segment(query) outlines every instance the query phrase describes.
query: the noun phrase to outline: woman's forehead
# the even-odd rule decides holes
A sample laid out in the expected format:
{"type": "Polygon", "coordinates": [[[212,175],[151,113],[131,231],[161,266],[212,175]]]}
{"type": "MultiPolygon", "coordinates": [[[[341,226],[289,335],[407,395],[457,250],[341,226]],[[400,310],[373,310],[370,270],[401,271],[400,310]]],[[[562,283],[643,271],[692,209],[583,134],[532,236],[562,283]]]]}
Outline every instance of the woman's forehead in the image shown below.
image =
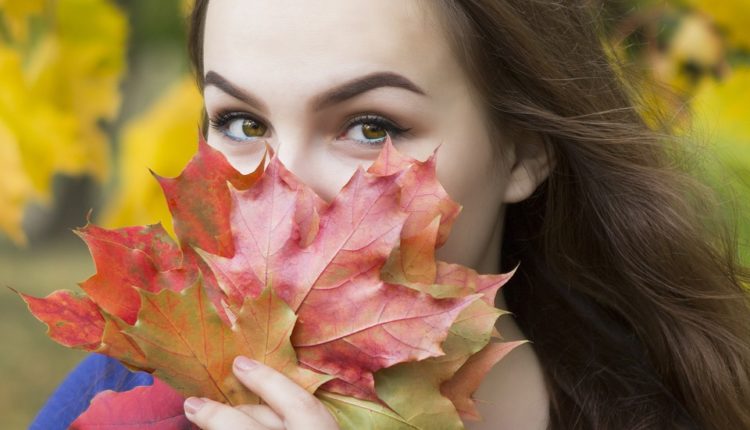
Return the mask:
{"type": "Polygon", "coordinates": [[[208,7],[204,37],[204,71],[216,70],[227,76],[250,81],[252,77],[265,80],[274,76],[287,77],[291,73],[303,77],[337,80],[341,77],[383,70],[388,70],[405,75],[426,87],[439,84],[457,65],[434,9],[434,0],[314,0],[310,1],[288,0],[211,0],[208,7]]]}

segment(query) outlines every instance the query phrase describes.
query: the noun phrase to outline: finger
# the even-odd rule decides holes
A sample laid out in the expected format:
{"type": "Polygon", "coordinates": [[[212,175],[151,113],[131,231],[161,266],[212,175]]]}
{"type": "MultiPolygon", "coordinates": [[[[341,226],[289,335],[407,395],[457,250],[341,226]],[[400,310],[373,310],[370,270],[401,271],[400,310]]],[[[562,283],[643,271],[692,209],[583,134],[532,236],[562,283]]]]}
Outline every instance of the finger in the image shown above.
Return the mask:
{"type": "Polygon", "coordinates": [[[267,405],[239,405],[234,408],[237,409],[248,415],[264,426],[272,430],[285,430],[284,424],[281,418],[267,405]]]}
{"type": "Polygon", "coordinates": [[[204,430],[236,429],[249,430],[260,430],[264,428],[260,423],[241,411],[227,405],[207,399],[194,397],[189,397],[184,403],[185,416],[192,422],[204,430]]]}
{"type": "Polygon", "coordinates": [[[323,404],[309,392],[281,373],[272,368],[239,355],[234,362],[234,373],[244,385],[264,400],[282,419],[286,428],[292,430],[313,428],[318,429],[338,429],[336,422],[323,404]]]}

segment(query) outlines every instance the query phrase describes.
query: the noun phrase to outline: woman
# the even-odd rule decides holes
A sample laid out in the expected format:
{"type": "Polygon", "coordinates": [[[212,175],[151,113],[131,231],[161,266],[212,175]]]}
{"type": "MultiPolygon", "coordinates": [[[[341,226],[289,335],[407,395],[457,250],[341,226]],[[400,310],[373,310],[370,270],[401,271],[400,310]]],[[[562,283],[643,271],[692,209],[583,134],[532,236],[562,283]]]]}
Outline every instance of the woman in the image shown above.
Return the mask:
{"type": "MultiPolygon", "coordinates": [[[[326,199],[332,198],[358,165],[372,162],[387,133],[400,151],[422,160],[439,145],[437,174],[451,196],[464,208],[438,258],[472,267],[483,273],[501,273],[521,262],[519,271],[501,291],[497,305],[516,314],[499,320],[498,329],[508,339],[528,338],[534,343],[517,349],[493,369],[477,392],[484,421],[466,424],[471,429],[730,429],[750,428],[750,307],[741,283],[748,276],[737,263],[732,238],[711,213],[711,195],[675,166],[681,149],[645,126],[600,44],[588,2],[501,0],[326,0],[313,1],[198,0],[192,13],[191,55],[205,99],[208,143],[224,152],[237,169],[248,171],[259,162],[265,141],[274,146],[285,165],[326,199]]],[[[335,429],[337,424],[318,400],[274,370],[238,357],[234,373],[268,405],[233,407],[193,398],[184,403],[187,417],[202,428],[335,429]]],[[[128,380],[118,388],[144,382],[128,380]]]]}

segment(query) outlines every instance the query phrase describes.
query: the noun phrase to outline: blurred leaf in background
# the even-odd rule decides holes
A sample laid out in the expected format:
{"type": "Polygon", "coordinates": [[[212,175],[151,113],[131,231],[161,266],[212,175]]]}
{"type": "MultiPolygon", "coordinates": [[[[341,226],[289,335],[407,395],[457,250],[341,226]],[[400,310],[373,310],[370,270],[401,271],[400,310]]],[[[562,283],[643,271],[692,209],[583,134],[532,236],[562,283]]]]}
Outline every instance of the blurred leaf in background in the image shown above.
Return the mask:
{"type": "Polygon", "coordinates": [[[638,0],[629,2],[630,6],[613,14],[621,17],[612,28],[611,37],[619,55],[624,59],[642,92],[644,117],[651,126],[666,128],[684,139],[686,145],[697,145],[703,159],[702,174],[720,193],[727,215],[739,221],[738,239],[742,261],[750,266],[750,104],[750,4],[748,0],[709,1],[705,0],[687,0],[669,1],[638,0]]]}
{"type": "Polygon", "coordinates": [[[190,13],[194,4],[194,0],[180,0],[180,4],[181,10],[184,16],[188,17],[190,13]]]}
{"type": "Polygon", "coordinates": [[[26,240],[20,225],[24,208],[32,201],[50,202],[52,177],[57,173],[77,175],[89,174],[100,180],[106,179],[109,172],[110,143],[99,122],[114,120],[120,106],[119,84],[124,71],[127,27],[124,13],[109,0],[61,0],[48,2],[11,0],[0,2],[0,130],[0,151],[10,157],[2,162],[18,175],[15,180],[0,182],[0,204],[4,208],[0,220],[0,229],[19,244],[26,240]]]}
{"type": "Polygon", "coordinates": [[[750,50],[750,20],[750,1],[746,0],[683,0],[686,6],[690,7],[699,12],[705,14],[711,18],[721,30],[729,44],[739,49],[750,50]]]}
{"type": "Polygon", "coordinates": [[[737,67],[722,81],[706,81],[701,85],[692,101],[694,113],[693,132],[709,141],[716,161],[710,178],[722,194],[736,206],[729,208],[739,220],[738,231],[739,246],[742,260],[750,266],[750,67],[737,67]]]}
{"type": "Polygon", "coordinates": [[[23,1],[13,0],[0,0],[0,9],[3,13],[5,27],[10,37],[14,40],[25,40],[28,35],[28,25],[31,17],[40,15],[44,9],[46,0],[27,0],[23,1]]]}
{"type": "Polygon", "coordinates": [[[3,173],[3,179],[0,183],[0,206],[2,210],[0,214],[0,229],[17,243],[22,243],[26,240],[20,227],[23,219],[24,208],[29,197],[33,192],[31,181],[23,167],[19,145],[15,134],[0,120],[0,169],[3,173]]]}

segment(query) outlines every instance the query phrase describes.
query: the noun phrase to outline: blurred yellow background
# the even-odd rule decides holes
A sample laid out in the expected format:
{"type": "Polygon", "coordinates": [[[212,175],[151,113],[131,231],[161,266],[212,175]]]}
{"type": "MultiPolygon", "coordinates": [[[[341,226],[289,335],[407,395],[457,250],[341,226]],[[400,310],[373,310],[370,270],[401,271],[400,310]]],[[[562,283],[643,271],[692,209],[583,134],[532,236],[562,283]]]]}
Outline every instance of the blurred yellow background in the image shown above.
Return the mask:
{"type": "MultiPolygon", "coordinates": [[[[164,176],[176,176],[195,150],[202,102],[190,75],[185,44],[185,27],[190,0],[0,0],[0,249],[0,285],[41,297],[59,288],[73,289],[94,271],[87,249],[69,230],[85,223],[89,209],[94,222],[112,227],[162,222],[169,227],[168,212],[149,168],[164,176]]],[[[644,94],[644,115],[656,124],[656,117],[665,118],[674,131],[702,148],[703,174],[722,194],[727,213],[740,219],[740,247],[745,263],[750,262],[750,130],[748,102],[750,95],[750,0],[590,1],[604,19],[604,37],[644,94]]],[[[12,291],[0,287],[0,380],[0,419],[2,428],[25,428],[57,384],[83,355],[47,340],[43,325],[32,318],[12,291]]]]}

